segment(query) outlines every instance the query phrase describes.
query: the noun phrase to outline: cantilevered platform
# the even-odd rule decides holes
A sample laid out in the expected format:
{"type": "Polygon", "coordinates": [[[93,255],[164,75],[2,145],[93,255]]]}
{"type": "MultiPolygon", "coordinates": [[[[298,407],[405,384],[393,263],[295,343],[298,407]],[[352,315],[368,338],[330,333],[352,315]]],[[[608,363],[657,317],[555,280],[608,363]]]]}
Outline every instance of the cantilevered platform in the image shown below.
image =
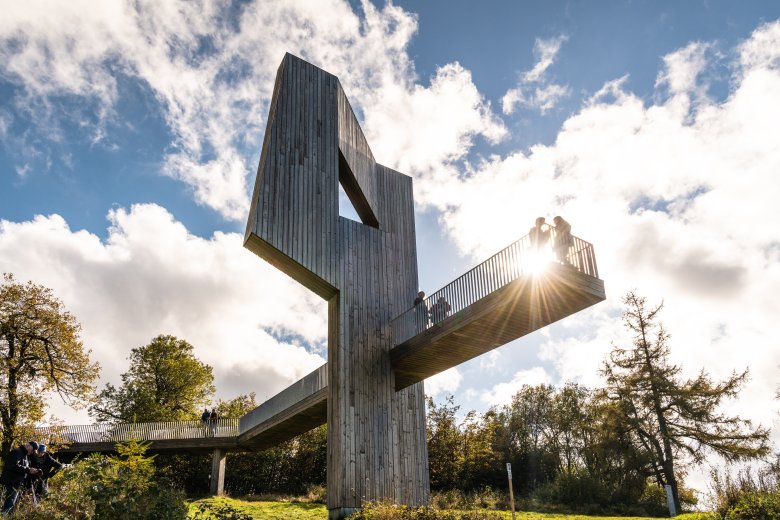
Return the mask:
{"type": "Polygon", "coordinates": [[[404,388],[487,352],[604,300],[605,294],[603,281],[581,273],[572,267],[558,264],[552,264],[543,272],[524,276],[495,291],[460,311],[451,315],[398,345],[389,352],[396,377],[396,391],[404,388]]]}
{"type": "Polygon", "coordinates": [[[593,245],[574,236],[557,237],[555,228],[551,228],[549,238],[541,244],[533,244],[528,234],[427,298],[423,304],[415,306],[393,320],[391,326],[395,347],[389,351],[395,374],[395,389],[400,390],[591,306],[605,299],[604,282],[599,279],[593,245]]]}

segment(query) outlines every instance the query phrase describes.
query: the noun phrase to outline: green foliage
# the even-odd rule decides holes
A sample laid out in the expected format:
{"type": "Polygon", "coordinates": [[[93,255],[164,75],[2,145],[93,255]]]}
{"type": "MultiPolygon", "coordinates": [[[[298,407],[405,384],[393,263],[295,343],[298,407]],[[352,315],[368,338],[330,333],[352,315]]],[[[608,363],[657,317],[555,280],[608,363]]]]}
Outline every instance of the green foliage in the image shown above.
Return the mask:
{"type": "Polygon", "coordinates": [[[51,289],[29,282],[25,284],[17,283],[12,274],[5,274],[0,289],[0,425],[2,429],[1,453],[7,453],[22,436],[30,431],[32,425],[43,418],[45,407],[39,396],[48,392],[57,392],[66,404],[78,407],[90,402],[94,393],[93,383],[99,375],[99,364],[89,362],[90,351],[85,349],[80,339],[80,326],[75,317],[65,310],[62,302],[55,297],[51,289]]]}
{"type": "Polygon", "coordinates": [[[734,473],[728,470],[722,471],[714,470],[711,474],[711,497],[716,509],[717,519],[728,520],[744,519],[748,520],[759,519],[780,519],[780,467],[777,460],[774,464],[769,464],[757,469],[748,467],[742,469],[734,473]]]}
{"type": "Polygon", "coordinates": [[[451,395],[442,406],[437,406],[430,397],[428,398],[426,419],[427,423],[427,441],[429,457],[429,468],[431,487],[435,489],[452,489],[458,486],[460,482],[460,470],[463,458],[461,433],[457,426],[456,414],[460,407],[453,404],[454,399],[451,395]]]}
{"type": "Polygon", "coordinates": [[[323,520],[329,516],[325,505],[302,502],[255,500],[242,500],[226,497],[211,497],[205,499],[197,500],[189,505],[190,519],[195,520],[210,520],[239,519],[251,518],[269,520],[323,520]]]}
{"type": "Polygon", "coordinates": [[[187,514],[183,494],[174,490],[156,477],[152,457],[145,456],[147,446],[137,441],[129,441],[117,445],[118,456],[108,456],[96,454],[76,462],[70,467],[65,469],[50,480],[50,492],[48,498],[41,501],[40,507],[35,507],[26,502],[13,516],[22,520],[48,519],[53,520],[75,519],[146,520],[184,520],[187,514]]]}
{"type": "Polygon", "coordinates": [[[256,402],[256,396],[254,392],[249,393],[251,394],[242,394],[229,401],[225,401],[219,400],[215,408],[220,418],[239,418],[252,410],[258,406],[256,402]]]}
{"type": "Polygon", "coordinates": [[[323,425],[271,449],[256,453],[230,453],[228,457],[225,485],[233,494],[246,495],[273,492],[301,495],[306,493],[311,486],[324,486],[326,482],[327,450],[327,428],[323,425]]]}
{"type": "Polygon", "coordinates": [[[122,386],[117,388],[108,383],[98,396],[98,402],[90,408],[90,414],[102,422],[147,422],[193,420],[199,418],[203,408],[209,401],[214,392],[212,367],[201,362],[194,356],[192,345],[173,336],[162,335],[153,339],[148,345],[132,349],[129,370],[122,374],[122,386]]]}
{"type": "Polygon", "coordinates": [[[722,382],[715,382],[703,371],[694,379],[682,380],[680,367],[670,363],[669,335],[658,320],[663,305],[648,309],[645,299],[631,292],[623,299],[626,309],[623,316],[624,325],[634,335],[630,347],[614,346],[602,371],[607,381],[606,396],[616,405],[614,409],[619,422],[636,450],[647,461],[646,471],[662,486],[667,484],[671,486],[676,508],[680,511],[678,473],[688,462],[696,464],[703,462],[708,451],[717,453],[730,461],[754,458],[768,453],[768,430],[760,427],[754,429],[749,421],[720,413],[718,409],[724,400],[736,397],[747,378],[747,372],[736,373],[722,382]]]}
{"type": "Polygon", "coordinates": [[[725,516],[725,520],[780,520],[780,493],[771,493],[747,492],[742,495],[734,506],[729,509],[725,516]]]}
{"type": "Polygon", "coordinates": [[[213,519],[226,520],[252,520],[252,516],[241,511],[229,504],[222,502],[217,503],[211,502],[205,502],[194,505],[189,512],[189,518],[193,520],[209,520],[213,519]]]}
{"type": "Polygon", "coordinates": [[[510,503],[508,493],[499,492],[489,488],[485,488],[468,494],[456,489],[437,492],[432,492],[430,500],[430,506],[436,509],[443,510],[451,509],[458,510],[478,509],[499,510],[506,510],[510,508],[510,503]]]}

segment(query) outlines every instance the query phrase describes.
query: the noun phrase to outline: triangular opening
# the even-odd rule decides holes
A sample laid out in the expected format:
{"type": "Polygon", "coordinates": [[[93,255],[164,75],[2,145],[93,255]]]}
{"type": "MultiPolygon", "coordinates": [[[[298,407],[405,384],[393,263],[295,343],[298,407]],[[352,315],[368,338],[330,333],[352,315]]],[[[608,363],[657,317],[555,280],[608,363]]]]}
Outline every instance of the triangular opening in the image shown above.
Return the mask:
{"type": "Polygon", "coordinates": [[[340,182],[339,183],[339,197],[338,201],[339,209],[339,216],[358,222],[362,223],[362,221],[340,182]]]}
{"type": "Polygon", "coordinates": [[[358,183],[356,178],[349,165],[339,149],[339,215],[347,218],[375,228],[379,228],[379,223],[358,183]]]}

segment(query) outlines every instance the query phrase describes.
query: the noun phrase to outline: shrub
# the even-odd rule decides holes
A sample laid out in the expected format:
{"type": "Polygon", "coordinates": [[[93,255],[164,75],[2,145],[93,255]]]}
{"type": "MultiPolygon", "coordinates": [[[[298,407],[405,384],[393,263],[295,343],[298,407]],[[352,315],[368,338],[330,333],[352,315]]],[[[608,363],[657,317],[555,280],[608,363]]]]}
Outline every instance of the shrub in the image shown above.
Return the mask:
{"type": "Polygon", "coordinates": [[[776,492],[747,492],[742,494],[736,504],[729,509],[725,515],[725,520],[780,520],[780,495],[776,492]]]}
{"type": "Polygon", "coordinates": [[[312,484],[307,487],[306,498],[309,502],[325,504],[327,501],[327,490],[325,486],[317,484],[312,484]]]}
{"type": "Polygon", "coordinates": [[[13,517],[21,520],[63,520],[68,519],[79,520],[100,519],[119,520],[183,520],[188,518],[183,494],[155,478],[153,457],[145,457],[147,446],[137,441],[117,444],[118,456],[108,456],[96,454],[78,461],[50,480],[50,490],[48,498],[41,500],[40,507],[33,507],[30,502],[22,503],[13,517]]]}

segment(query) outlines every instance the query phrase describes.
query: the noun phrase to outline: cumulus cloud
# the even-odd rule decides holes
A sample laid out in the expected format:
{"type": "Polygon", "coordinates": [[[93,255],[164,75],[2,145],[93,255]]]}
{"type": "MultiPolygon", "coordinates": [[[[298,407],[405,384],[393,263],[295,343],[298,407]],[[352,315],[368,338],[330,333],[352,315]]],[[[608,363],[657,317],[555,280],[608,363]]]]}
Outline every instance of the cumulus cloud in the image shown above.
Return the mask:
{"type": "Polygon", "coordinates": [[[62,140],[61,122],[77,119],[89,132],[88,140],[99,143],[112,134],[106,127],[117,125],[121,86],[129,82],[155,98],[149,108],[160,111],[172,137],[159,171],[189,185],[196,201],[235,221],[245,217],[248,206],[247,174],[253,171],[276,70],[285,52],[296,54],[339,76],[351,100],[369,115],[365,125],[371,143],[377,142],[378,160],[387,163],[399,155],[401,168],[427,169],[461,157],[475,136],[482,135],[495,142],[506,131],[476,89],[469,73],[456,63],[443,65],[426,86],[420,85],[405,48],[418,27],[415,16],[390,3],[379,9],[365,0],[358,15],[344,0],[277,2],[261,0],[235,5],[215,0],[111,3],[80,1],[54,3],[35,1],[9,6],[0,22],[0,57],[4,64],[0,77],[18,88],[13,105],[38,121],[38,132],[53,141],[62,140]]]}
{"type": "Polygon", "coordinates": [[[534,47],[534,54],[537,60],[533,68],[520,74],[518,86],[507,91],[502,99],[502,109],[505,114],[512,114],[518,105],[539,110],[542,115],[554,107],[563,98],[569,95],[570,87],[549,82],[547,72],[549,68],[553,65],[562,45],[568,40],[568,36],[562,35],[549,39],[536,39],[534,47]]]}
{"type": "MultiPolygon", "coordinates": [[[[102,366],[102,381],[118,382],[118,374],[125,371],[130,348],[145,345],[157,334],[173,334],[192,343],[199,358],[214,367],[219,398],[230,398],[240,393],[256,392],[261,401],[324,363],[327,320],[326,303],[242,247],[243,236],[233,233],[216,233],[208,239],[193,236],[163,208],[155,205],[137,205],[129,209],[113,209],[109,214],[110,228],[105,241],[87,231],[74,231],[59,215],[41,216],[26,222],[0,221],[0,272],[13,272],[20,281],[30,279],[51,288],[83,325],[83,339],[102,366]]],[[[70,412],[59,406],[54,411],[67,417],[70,412]]]]}
{"type": "Polygon", "coordinates": [[[697,80],[707,65],[706,51],[712,46],[702,42],[692,42],[685,47],[663,57],[664,69],[657,75],[656,86],[667,85],[671,94],[688,93],[701,86],[697,80]]]}
{"type": "MultiPolygon", "coordinates": [[[[743,415],[770,424],[778,408],[774,399],[780,355],[775,346],[780,340],[775,323],[780,307],[776,294],[780,281],[780,239],[771,224],[780,194],[780,152],[775,135],[776,121],[780,119],[780,20],[761,26],[733,51],[733,78],[728,95],[720,101],[699,95],[702,76],[710,65],[707,43],[694,43],[664,57],[656,95],[650,103],[627,89],[624,77],[608,82],[564,122],[554,144],[483,159],[465,175],[460,172],[438,180],[436,192],[420,190],[443,214],[441,221],[460,250],[476,260],[488,256],[525,232],[537,215],[564,215],[573,225],[574,233],[594,243],[601,276],[606,282],[608,301],[554,326],[545,338],[540,356],[557,370],[556,380],[572,379],[595,385],[601,381],[597,371],[612,342],[627,341],[618,319],[623,293],[634,288],[654,302],[666,301],[665,324],[672,333],[672,357],[690,375],[702,368],[721,378],[735,369],[751,368],[752,379],[738,405],[743,415]]],[[[498,400],[495,388],[485,398],[489,403],[498,400]]]]}
{"type": "Polygon", "coordinates": [[[518,371],[509,382],[499,383],[495,385],[481,394],[481,400],[488,405],[492,406],[497,405],[505,405],[510,404],[513,396],[525,385],[534,386],[542,384],[551,384],[553,381],[551,377],[543,367],[536,366],[530,369],[518,371]]]}
{"type": "Polygon", "coordinates": [[[457,391],[463,378],[463,377],[455,366],[431,377],[425,380],[425,391],[426,395],[434,397],[445,395],[450,395],[457,391]]]}

